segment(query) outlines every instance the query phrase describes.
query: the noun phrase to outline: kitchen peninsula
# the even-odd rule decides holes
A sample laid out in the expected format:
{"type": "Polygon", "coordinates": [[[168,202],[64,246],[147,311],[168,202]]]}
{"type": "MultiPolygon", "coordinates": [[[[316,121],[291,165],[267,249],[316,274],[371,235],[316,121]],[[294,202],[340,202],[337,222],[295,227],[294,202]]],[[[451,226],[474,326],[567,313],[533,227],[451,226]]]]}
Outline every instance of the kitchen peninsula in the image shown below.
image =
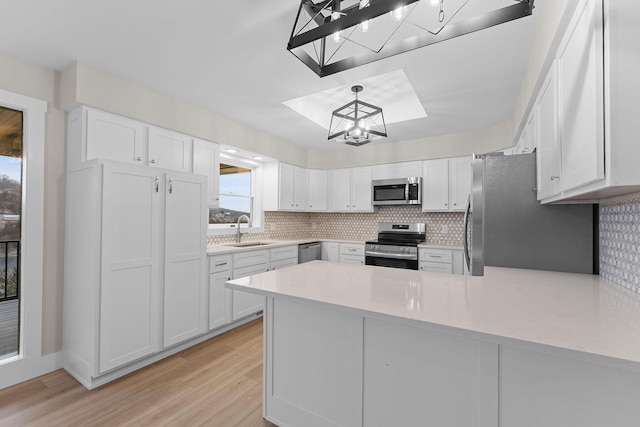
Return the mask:
{"type": "Polygon", "coordinates": [[[266,296],[265,335],[264,417],[280,426],[377,426],[402,425],[473,426],[582,426],[636,426],[640,416],[637,402],[640,398],[640,296],[598,276],[488,267],[484,277],[461,276],[316,261],[227,282],[227,287],[266,296]]]}

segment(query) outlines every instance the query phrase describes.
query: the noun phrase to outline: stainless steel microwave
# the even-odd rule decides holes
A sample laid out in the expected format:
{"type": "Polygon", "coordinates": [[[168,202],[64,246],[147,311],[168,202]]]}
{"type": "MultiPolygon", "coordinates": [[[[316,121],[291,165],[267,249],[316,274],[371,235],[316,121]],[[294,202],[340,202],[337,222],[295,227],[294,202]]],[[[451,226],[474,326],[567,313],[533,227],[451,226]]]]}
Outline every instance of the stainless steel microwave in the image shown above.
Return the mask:
{"type": "Polygon", "coordinates": [[[416,205],[421,204],[422,181],[422,177],[408,177],[410,178],[379,180],[372,180],[372,193],[373,205],[416,205]]]}

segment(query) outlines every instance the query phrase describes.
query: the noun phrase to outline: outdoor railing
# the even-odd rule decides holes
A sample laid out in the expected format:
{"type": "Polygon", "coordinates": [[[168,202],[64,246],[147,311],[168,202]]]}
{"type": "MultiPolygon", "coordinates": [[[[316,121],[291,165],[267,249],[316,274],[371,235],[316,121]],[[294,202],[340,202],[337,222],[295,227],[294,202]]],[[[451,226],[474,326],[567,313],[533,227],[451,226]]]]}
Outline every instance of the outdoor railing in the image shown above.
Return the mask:
{"type": "Polygon", "coordinates": [[[20,253],[20,241],[0,241],[0,302],[9,300],[18,299],[20,290],[19,277],[19,271],[20,261],[19,257],[20,253]]]}

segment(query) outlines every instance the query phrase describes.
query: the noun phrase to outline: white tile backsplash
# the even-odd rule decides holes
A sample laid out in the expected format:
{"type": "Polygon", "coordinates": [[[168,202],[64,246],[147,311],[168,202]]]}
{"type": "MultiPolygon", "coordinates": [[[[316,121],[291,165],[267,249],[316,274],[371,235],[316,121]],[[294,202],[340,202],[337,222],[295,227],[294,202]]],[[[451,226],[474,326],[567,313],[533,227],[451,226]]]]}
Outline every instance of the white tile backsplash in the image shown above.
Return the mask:
{"type": "Polygon", "coordinates": [[[631,198],[626,200],[604,203],[600,204],[599,220],[600,246],[600,275],[640,294],[640,198],[631,198]]]}
{"type": "MultiPolygon", "coordinates": [[[[423,213],[420,206],[382,206],[374,212],[358,213],[316,213],[294,212],[265,212],[265,229],[263,233],[255,233],[243,235],[243,241],[249,242],[254,241],[280,239],[304,239],[308,238],[364,241],[376,238],[378,222],[417,222],[426,224],[427,243],[448,246],[462,246],[463,220],[464,214],[460,212],[423,213]]],[[[208,244],[232,243],[236,235],[209,235],[208,244]]]]}

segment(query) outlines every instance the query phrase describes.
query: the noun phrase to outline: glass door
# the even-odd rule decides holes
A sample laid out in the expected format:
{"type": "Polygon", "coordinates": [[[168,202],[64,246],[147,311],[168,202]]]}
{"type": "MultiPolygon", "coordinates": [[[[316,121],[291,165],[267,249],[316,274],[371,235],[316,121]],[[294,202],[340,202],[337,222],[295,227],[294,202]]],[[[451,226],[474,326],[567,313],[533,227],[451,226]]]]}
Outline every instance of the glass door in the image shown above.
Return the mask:
{"type": "Polygon", "coordinates": [[[20,288],[20,253],[21,231],[22,195],[22,164],[23,142],[23,112],[7,108],[0,107],[0,360],[17,355],[20,347],[19,338],[20,312],[19,308],[20,288]]]}

